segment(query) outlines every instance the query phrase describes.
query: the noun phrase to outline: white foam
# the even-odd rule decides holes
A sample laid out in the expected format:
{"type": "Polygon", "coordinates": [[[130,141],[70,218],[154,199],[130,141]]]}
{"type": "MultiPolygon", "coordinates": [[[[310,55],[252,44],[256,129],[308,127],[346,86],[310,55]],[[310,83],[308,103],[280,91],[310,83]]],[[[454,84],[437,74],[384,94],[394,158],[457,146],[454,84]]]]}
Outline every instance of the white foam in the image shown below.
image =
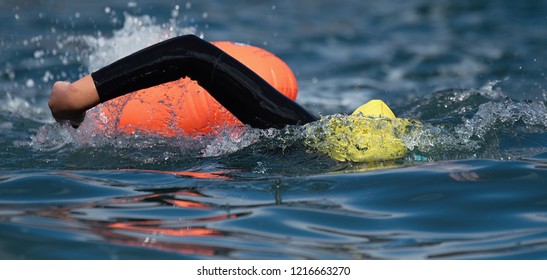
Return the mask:
{"type": "Polygon", "coordinates": [[[12,96],[8,91],[5,97],[1,98],[0,101],[3,105],[0,107],[0,111],[7,112],[18,116],[27,119],[33,120],[39,122],[48,122],[52,119],[49,115],[49,112],[46,112],[41,106],[37,106],[31,103],[27,100],[16,96],[12,96]]]}
{"type": "Polygon", "coordinates": [[[481,104],[475,114],[452,129],[426,124],[422,127],[415,128],[403,139],[406,146],[411,150],[425,154],[434,159],[446,159],[465,158],[472,156],[487,157],[502,153],[499,146],[499,139],[500,135],[509,133],[511,137],[517,138],[530,133],[547,133],[547,110],[545,104],[539,101],[529,102],[506,99],[501,101],[491,101],[481,104]]]}
{"type": "Polygon", "coordinates": [[[106,37],[100,34],[96,36],[83,36],[71,39],[76,40],[83,40],[90,50],[90,54],[85,61],[90,71],[94,71],[114,61],[146,47],[164,40],[181,35],[190,34],[194,34],[197,30],[193,27],[177,27],[174,20],[164,24],[157,24],[153,18],[149,16],[133,16],[126,13],[124,24],[122,28],[113,32],[113,37],[106,37]]]}
{"type": "Polygon", "coordinates": [[[235,152],[244,148],[258,141],[261,135],[260,130],[241,128],[227,128],[210,140],[206,146],[201,152],[203,157],[210,157],[219,156],[235,152]]]}
{"type": "Polygon", "coordinates": [[[480,105],[476,114],[471,118],[465,120],[463,124],[459,125],[455,130],[461,138],[468,139],[475,137],[481,139],[485,139],[488,134],[506,128],[512,128],[517,122],[522,121],[526,129],[534,129],[547,130],[547,109],[544,103],[538,101],[530,102],[518,102],[510,100],[506,100],[501,102],[488,102],[480,105]]]}

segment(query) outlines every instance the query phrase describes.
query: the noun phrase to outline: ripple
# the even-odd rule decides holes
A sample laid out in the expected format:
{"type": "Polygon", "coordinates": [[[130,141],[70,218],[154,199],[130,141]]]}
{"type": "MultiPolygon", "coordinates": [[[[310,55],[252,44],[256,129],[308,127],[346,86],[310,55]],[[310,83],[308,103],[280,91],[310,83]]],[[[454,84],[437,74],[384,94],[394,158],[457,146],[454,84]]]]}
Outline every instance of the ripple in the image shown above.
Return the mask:
{"type": "Polygon", "coordinates": [[[0,204],[5,205],[15,204],[26,205],[59,205],[87,203],[109,199],[121,196],[130,196],[135,194],[133,190],[109,186],[108,182],[85,177],[71,173],[29,173],[25,172],[20,174],[2,177],[0,184],[0,204]]]}

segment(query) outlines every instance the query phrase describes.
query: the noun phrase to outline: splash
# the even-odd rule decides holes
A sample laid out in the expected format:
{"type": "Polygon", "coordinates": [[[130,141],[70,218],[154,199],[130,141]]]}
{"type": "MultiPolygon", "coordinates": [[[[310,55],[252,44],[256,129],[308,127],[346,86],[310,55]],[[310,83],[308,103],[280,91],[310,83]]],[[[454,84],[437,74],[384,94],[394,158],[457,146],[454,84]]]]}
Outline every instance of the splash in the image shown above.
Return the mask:
{"type": "Polygon", "coordinates": [[[13,114],[25,119],[30,119],[34,120],[38,122],[45,122],[49,120],[48,118],[49,112],[38,106],[36,106],[27,100],[16,96],[13,96],[8,92],[4,98],[0,99],[3,104],[4,105],[0,108],[0,112],[5,113],[13,114]]]}
{"type": "Polygon", "coordinates": [[[479,105],[489,101],[499,101],[507,98],[499,88],[495,87],[501,82],[497,80],[489,82],[480,88],[462,89],[448,89],[440,91],[434,93],[426,99],[422,98],[405,102],[410,103],[399,109],[402,112],[401,117],[425,120],[440,119],[448,118],[472,113],[479,105]]]}
{"type": "Polygon", "coordinates": [[[402,143],[406,149],[406,162],[480,158],[492,158],[501,159],[529,155],[547,150],[547,111],[544,101],[518,101],[507,98],[500,89],[495,87],[499,81],[492,81],[478,89],[468,89],[446,90],[434,93],[430,98],[416,101],[398,111],[405,110],[403,115],[411,118],[401,123],[394,123],[379,119],[352,120],[349,116],[337,114],[325,117],[319,122],[308,125],[308,132],[305,142],[312,152],[320,152],[340,160],[347,160],[348,156],[343,155],[361,154],[368,159],[367,162],[383,161],[402,156],[402,153],[397,153],[395,157],[389,148],[402,143]],[[343,129],[333,129],[333,122],[343,129]],[[393,139],[385,135],[395,135],[393,139]],[[383,151],[375,154],[374,151],[383,151]]]}
{"type": "Polygon", "coordinates": [[[480,105],[476,114],[472,118],[464,120],[464,123],[456,127],[456,132],[463,138],[469,139],[473,138],[482,139],[486,139],[490,133],[502,130],[512,130],[516,134],[520,132],[528,133],[536,131],[543,131],[547,129],[547,110],[545,104],[539,101],[523,102],[519,102],[508,99],[500,102],[488,102],[480,105]]]}
{"type": "MultiPolygon", "coordinates": [[[[539,151],[536,149],[522,150],[522,141],[530,137],[539,137],[536,145],[540,152],[546,149],[545,143],[547,130],[547,109],[544,103],[537,101],[517,101],[505,98],[501,100],[487,101],[476,106],[466,106],[472,113],[467,112],[457,119],[452,111],[433,120],[406,120],[402,122],[391,122],[384,119],[368,119],[364,121],[350,121],[347,116],[338,114],[325,117],[321,120],[302,127],[288,127],[284,129],[271,129],[263,130],[246,127],[233,127],[223,129],[221,133],[215,135],[168,137],[155,136],[142,132],[128,135],[120,133],[105,133],[93,122],[87,120],[77,131],[66,125],[55,124],[43,126],[36,135],[32,137],[32,147],[44,151],[58,151],[69,148],[75,150],[99,147],[111,151],[111,156],[124,158],[130,154],[133,162],[162,162],[186,158],[213,158],[243,151],[252,146],[244,155],[251,156],[256,152],[260,154],[268,154],[272,149],[281,154],[286,150],[295,152],[288,147],[306,147],[298,149],[307,151],[309,155],[318,154],[331,155],[333,141],[324,141],[335,137],[341,143],[349,139],[357,143],[377,143],[368,138],[363,138],[354,131],[370,131],[382,145],[386,143],[386,138],[373,131],[390,131],[396,136],[398,145],[404,145],[408,151],[397,165],[425,161],[431,161],[476,158],[494,158],[501,159],[516,155],[525,156],[539,151]],[[332,121],[345,128],[342,132],[333,130],[332,121]],[[438,119],[444,120],[440,125],[438,119]]],[[[444,97],[434,96],[435,99],[452,98],[456,95],[452,92],[444,92],[444,97]]],[[[385,162],[385,156],[367,162],[385,162]]],[[[462,108],[462,104],[455,102],[453,106],[462,108]]],[[[471,98],[473,94],[464,93],[471,98]]]]}
{"type": "Polygon", "coordinates": [[[238,151],[251,145],[259,141],[260,138],[264,135],[263,131],[256,129],[252,129],[248,127],[231,127],[223,130],[218,134],[207,137],[207,143],[201,152],[201,155],[205,157],[213,157],[220,156],[238,151]]]}
{"type": "MultiPolygon", "coordinates": [[[[173,11],[168,23],[158,24],[154,18],[147,15],[141,16],[134,16],[124,12],[124,23],[122,28],[114,31],[110,38],[99,33],[95,35],[88,35],[68,36],[58,40],[56,49],[44,51],[38,49],[35,53],[35,57],[41,58],[53,55],[60,59],[63,65],[68,65],[74,59],[85,64],[88,69],[81,72],[88,73],[98,69],[113,61],[153,44],[169,38],[181,35],[196,33],[196,29],[192,27],[177,27],[178,5],[173,11]],[[73,49],[77,54],[72,54],[68,51],[64,52],[59,50],[73,49]]],[[[89,147],[111,147],[117,149],[129,149],[141,148],[141,149],[170,146],[171,150],[176,149],[181,153],[195,155],[200,148],[196,148],[198,141],[181,137],[169,140],[157,136],[140,133],[129,135],[118,133],[106,133],[103,127],[98,124],[98,108],[89,111],[85,120],[79,129],[75,130],[65,124],[47,124],[39,128],[36,134],[32,135],[29,144],[33,150],[46,151],[58,151],[66,149],[76,150],[85,149],[89,147]]],[[[25,100],[7,95],[8,110],[20,114],[31,114],[24,117],[36,120],[38,115],[46,122],[52,121],[48,111],[36,106],[32,106],[25,100]]],[[[45,76],[46,82],[55,79],[66,79],[68,75],[64,72],[59,75],[51,77],[52,73],[45,76]]],[[[106,13],[114,13],[108,6],[105,10],[106,13]]]]}
{"type": "Polygon", "coordinates": [[[174,19],[167,23],[161,24],[157,24],[153,18],[149,16],[133,16],[126,13],[124,15],[125,19],[123,27],[121,29],[114,31],[113,36],[109,38],[105,37],[100,34],[96,36],[82,36],[69,38],[69,40],[76,41],[83,41],[87,46],[90,53],[87,60],[85,61],[91,71],[95,71],[112,62],[146,47],[164,40],[177,36],[196,33],[195,27],[177,27],[174,19]]]}
{"type": "MultiPolygon", "coordinates": [[[[547,131],[547,110],[544,102],[538,101],[518,101],[507,98],[499,89],[492,89],[496,82],[491,82],[480,89],[460,90],[448,90],[434,94],[430,99],[422,101],[413,107],[411,114],[430,117],[423,119],[425,125],[420,129],[412,130],[404,139],[405,145],[413,152],[423,154],[434,160],[445,159],[457,159],[473,157],[503,158],[512,156],[511,150],[517,148],[525,139],[536,136],[545,138],[547,131]]],[[[547,148],[546,144],[541,142],[536,146],[541,149],[547,148]]],[[[525,155],[526,151],[519,149],[518,154],[525,155]]],[[[537,152],[534,148],[529,152],[537,152]]]]}
{"type": "MultiPolygon", "coordinates": [[[[106,131],[101,125],[103,121],[98,107],[88,111],[88,116],[77,131],[65,125],[50,125],[42,127],[36,135],[32,137],[31,145],[36,149],[44,151],[54,151],[69,147],[76,150],[97,147],[119,149],[135,149],[146,150],[142,155],[142,159],[148,161],[146,154],[156,154],[158,149],[167,149],[175,152],[171,153],[179,156],[202,157],[214,157],[236,152],[264,139],[271,139],[277,137],[280,133],[275,130],[259,130],[246,127],[227,128],[217,135],[209,135],[191,136],[181,132],[179,137],[163,137],[140,131],[130,134],[125,134],[115,131],[106,131]]],[[[91,71],[98,69],[113,61],[158,42],[180,35],[197,33],[194,27],[177,28],[174,18],[179,15],[173,14],[172,20],[164,24],[157,24],[151,16],[133,16],[126,13],[124,16],[125,20],[122,28],[113,32],[113,37],[106,37],[101,34],[94,36],[74,36],[66,39],[65,43],[85,45],[80,52],[80,56],[88,58],[82,60],[91,71]]]]}

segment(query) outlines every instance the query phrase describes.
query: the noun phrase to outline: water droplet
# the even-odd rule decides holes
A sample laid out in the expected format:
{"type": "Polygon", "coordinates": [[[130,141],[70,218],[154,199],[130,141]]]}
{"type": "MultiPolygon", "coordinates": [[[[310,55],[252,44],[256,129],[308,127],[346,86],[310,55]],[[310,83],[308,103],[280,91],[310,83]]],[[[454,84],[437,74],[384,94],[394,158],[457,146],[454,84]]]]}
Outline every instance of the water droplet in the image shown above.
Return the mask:
{"type": "Polygon", "coordinates": [[[34,87],[35,83],[33,79],[29,79],[26,81],[26,85],[29,89],[30,88],[34,87]]]}
{"type": "Polygon", "coordinates": [[[12,72],[14,71],[10,69],[6,71],[8,72],[7,73],[10,80],[14,80],[16,76],[15,72],[12,72]]]}
{"type": "Polygon", "coordinates": [[[46,71],[44,74],[43,78],[42,76],[42,81],[46,83],[54,79],[54,78],[53,74],[49,71],[46,71]]]}
{"type": "Polygon", "coordinates": [[[178,5],[171,11],[171,17],[173,18],[177,18],[179,16],[179,12],[178,5]]]}
{"type": "Polygon", "coordinates": [[[34,53],[34,58],[37,59],[42,58],[45,53],[43,50],[36,50],[34,53]]]}

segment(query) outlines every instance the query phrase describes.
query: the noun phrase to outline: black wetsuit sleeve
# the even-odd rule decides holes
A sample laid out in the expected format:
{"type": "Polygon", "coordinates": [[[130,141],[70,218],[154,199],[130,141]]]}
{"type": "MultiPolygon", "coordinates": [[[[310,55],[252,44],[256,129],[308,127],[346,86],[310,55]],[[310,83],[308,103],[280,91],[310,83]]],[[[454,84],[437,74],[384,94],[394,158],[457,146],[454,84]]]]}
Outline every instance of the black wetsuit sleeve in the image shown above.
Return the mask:
{"type": "Polygon", "coordinates": [[[111,64],[91,74],[98,92],[100,101],[104,102],[128,93],[185,77],[193,79],[242,122],[256,128],[280,128],[285,126],[309,123],[318,119],[303,108],[279,92],[268,83],[247,67],[215,46],[193,35],[186,35],[167,40],[134,53],[111,64]]]}

